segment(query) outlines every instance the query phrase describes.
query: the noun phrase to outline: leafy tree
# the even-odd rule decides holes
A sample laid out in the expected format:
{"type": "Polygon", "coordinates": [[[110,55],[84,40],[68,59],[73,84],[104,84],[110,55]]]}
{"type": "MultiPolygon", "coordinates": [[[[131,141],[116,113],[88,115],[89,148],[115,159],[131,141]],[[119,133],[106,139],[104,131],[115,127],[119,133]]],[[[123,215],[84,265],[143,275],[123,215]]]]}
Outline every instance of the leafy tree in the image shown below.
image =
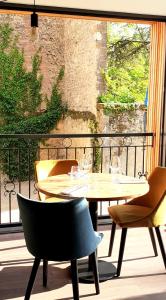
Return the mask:
{"type": "Polygon", "coordinates": [[[139,102],[143,102],[145,97],[146,90],[148,85],[149,67],[149,54],[150,34],[150,30],[149,26],[145,25],[135,24],[131,24],[109,23],[108,27],[107,52],[108,58],[107,69],[102,71],[103,76],[105,80],[107,89],[106,93],[105,93],[99,97],[100,101],[109,103],[112,102],[130,103],[139,102]]]}

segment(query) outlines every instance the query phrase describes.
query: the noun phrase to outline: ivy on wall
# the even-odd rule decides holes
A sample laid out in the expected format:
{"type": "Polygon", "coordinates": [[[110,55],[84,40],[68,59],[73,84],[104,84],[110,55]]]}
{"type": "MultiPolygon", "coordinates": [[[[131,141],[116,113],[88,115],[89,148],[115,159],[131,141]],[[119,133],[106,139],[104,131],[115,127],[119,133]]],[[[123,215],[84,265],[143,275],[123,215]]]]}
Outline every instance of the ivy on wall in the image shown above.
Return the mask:
{"type": "MultiPolygon", "coordinates": [[[[71,117],[72,119],[77,120],[81,119],[88,122],[88,125],[91,133],[93,134],[98,133],[98,122],[97,122],[95,114],[89,111],[80,111],[68,110],[67,113],[67,115],[71,117]]],[[[100,168],[101,160],[101,153],[99,139],[97,138],[92,138],[91,141],[92,146],[94,150],[93,155],[93,172],[99,172],[100,168]]]]}
{"type": "MultiPolygon", "coordinates": [[[[41,56],[40,49],[36,52],[32,58],[32,70],[28,72],[25,67],[24,52],[19,49],[18,44],[18,38],[14,33],[12,28],[7,24],[0,25],[0,109],[1,113],[0,118],[0,134],[28,134],[32,133],[35,134],[49,133],[51,129],[55,128],[57,123],[61,118],[67,109],[62,103],[61,99],[61,95],[58,88],[59,82],[62,80],[64,73],[63,67],[60,71],[58,76],[53,83],[50,100],[46,95],[43,95],[41,91],[43,77],[40,73],[41,56]],[[46,108],[43,113],[40,113],[40,106],[44,100],[46,108]]],[[[37,157],[37,150],[40,140],[0,139],[0,150],[1,169],[8,175],[10,179],[15,179],[26,180],[28,176],[33,174],[33,164],[37,157]]]]}
{"type": "MultiPolygon", "coordinates": [[[[99,140],[98,138],[93,138],[92,141],[92,147],[94,148],[94,152],[93,167],[93,172],[98,172],[100,171],[101,157],[101,150],[99,140]]],[[[97,133],[98,131],[98,122],[95,120],[91,120],[89,123],[89,127],[91,131],[91,133],[97,133]]]]}
{"type": "Polygon", "coordinates": [[[106,115],[113,115],[115,117],[125,112],[131,112],[131,113],[135,111],[135,110],[139,108],[141,110],[146,111],[146,108],[144,104],[134,103],[125,103],[118,102],[114,103],[100,103],[97,105],[101,105],[102,109],[103,108],[105,116],[106,115]]]}

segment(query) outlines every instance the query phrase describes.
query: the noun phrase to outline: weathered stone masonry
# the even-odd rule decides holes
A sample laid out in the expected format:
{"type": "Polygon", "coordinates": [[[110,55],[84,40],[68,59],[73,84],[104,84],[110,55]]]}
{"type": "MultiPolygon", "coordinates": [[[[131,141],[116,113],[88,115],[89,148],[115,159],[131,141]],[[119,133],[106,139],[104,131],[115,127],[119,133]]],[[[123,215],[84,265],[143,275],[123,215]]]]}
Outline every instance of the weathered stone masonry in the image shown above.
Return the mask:
{"type": "MultiPolygon", "coordinates": [[[[101,67],[105,67],[106,59],[106,45],[105,41],[106,33],[106,23],[98,21],[78,20],[39,16],[39,27],[35,30],[30,27],[30,15],[10,15],[0,15],[0,23],[9,22],[19,36],[19,47],[24,49],[26,66],[29,69],[31,65],[31,58],[40,46],[41,48],[42,59],[41,68],[41,72],[43,75],[43,82],[42,89],[43,93],[49,95],[54,78],[56,77],[61,67],[65,67],[65,75],[61,84],[62,100],[66,102],[69,110],[80,111],[89,111],[96,115],[96,103],[98,94],[103,91],[103,84],[100,72],[101,67]],[[98,41],[95,36],[99,32],[101,33],[102,39],[98,41]]],[[[58,127],[58,132],[75,132],[75,119],[72,126],[72,121],[70,117],[68,121],[67,119],[60,123],[58,127]],[[70,121],[70,126],[68,126],[69,121],[70,121]]],[[[77,132],[89,132],[88,123],[84,121],[85,122],[79,122],[81,126],[77,126],[77,132]]]]}
{"type": "MultiPolygon", "coordinates": [[[[107,23],[105,22],[88,20],[39,16],[39,26],[36,30],[30,27],[30,15],[0,14],[0,23],[9,22],[14,29],[18,33],[19,39],[19,47],[24,50],[26,67],[29,69],[31,65],[31,59],[34,53],[41,47],[42,60],[41,67],[41,72],[43,75],[42,93],[49,96],[52,84],[58,73],[61,67],[65,67],[65,74],[61,84],[62,100],[67,103],[68,109],[73,113],[68,115],[65,119],[60,121],[57,128],[52,132],[65,133],[86,133],[90,132],[89,124],[88,120],[82,119],[78,112],[89,112],[97,118],[99,122],[99,126],[101,130],[105,127],[105,119],[104,114],[101,120],[101,114],[98,114],[97,102],[97,98],[100,93],[104,91],[105,87],[101,74],[101,68],[106,68],[107,54],[106,44],[107,28],[107,23]]],[[[117,120],[117,125],[109,126],[109,130],[117,131],[120,125],[118,117],[117,120]]],[[[137,122],[138,127],[134,125],[136,131],[140,131],[140,122],[137,122]]],[[[44,102],[41,108],[44,109],[44,102]]]]}

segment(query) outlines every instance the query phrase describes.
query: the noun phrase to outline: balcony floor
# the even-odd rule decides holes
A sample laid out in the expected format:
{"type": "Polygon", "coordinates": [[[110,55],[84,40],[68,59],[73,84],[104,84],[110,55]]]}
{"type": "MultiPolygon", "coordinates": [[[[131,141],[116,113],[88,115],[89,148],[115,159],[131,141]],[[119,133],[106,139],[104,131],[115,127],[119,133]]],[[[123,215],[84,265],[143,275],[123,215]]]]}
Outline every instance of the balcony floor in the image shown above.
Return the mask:
{"type": "MultiPolygon", "coordinates": [[[[166,274],[160,252],[158,257],[154,257],[148,231],[145,227],[141,229],[132,229],[128,230],[124,260],[122,267],[121,277],[100,283],[100,287],[101,291],[100,295],[95,295],[94,284],[79,284],[80,290],[80,299],[91,300],[123,300],[166,300],[166,274]]],[[[32,263],[32,257],[27,251],[22,233],[14,233],[0,235],[0,300],[11,299],[23,299],[24,294],[32,263]]],[[[42,287],[42,265],[40,268],[37,275],[31,298],[35,300],[49,300],[72,299],[72,288],[70,280],[69,263],[50,262],[48,272],[48,286],[46,289],[42,287]]],[[[104,227],[100,226],[99,230],[104,232],[104,238],[98,250],[98,256],[106,260],[112,261],[116,266],[120,235],[121,229],[116,230],[115,243],[112,257],[107,257],[108,246],[110,234],[109,227],[104,227]]],[[[166,234],[163,227],[162,232],[164,243],[166,240],[166,234]]]]}

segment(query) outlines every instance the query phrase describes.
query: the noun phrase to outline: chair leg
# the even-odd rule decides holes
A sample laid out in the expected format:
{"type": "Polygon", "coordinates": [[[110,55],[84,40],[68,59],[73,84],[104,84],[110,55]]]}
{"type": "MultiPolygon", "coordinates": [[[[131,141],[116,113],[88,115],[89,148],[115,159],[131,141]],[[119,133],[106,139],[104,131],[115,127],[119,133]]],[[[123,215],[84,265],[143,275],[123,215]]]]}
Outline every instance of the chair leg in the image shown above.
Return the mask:
{"type": "Polygon", "coordinates": [[[92,261],[92,265],[94,278],[96,293],[97,295],[100,294],[99,279],[98,264],[97,259],[96,252],[93,252],[91,255],[92,261]]]}
{"type": "Polygon", "coordinates": [[[47,285],[47,281],[48,267],[48,261],[45,259],[43,259],[43,286],[46,287],[47,285]]]}
{"type": "Polygon", "coordinates": [[[161,235],[161,233],[159,227],[155,227],[156,234],[158,239],[159,244],[162,256],[165,267],[166,269],[166,255],[163,242],[161,235]]]}
{"type": "Polygon", "coordinates": [[[26,291],[24,300],[29,300],[30,298],[31,293],[35,279],[39,265],[40,265],[40,261],[42,261],[38,258],[35,258],[31,273],[28,284],[26,291]]]}
{"type": "Polygon", "coordinates": [[[149,229],[149,232],[152,244],[154,252],[154,255],[157,256],[158,256],[158,254],[156,244],[155,238],[154,234],[153,229],[152,227],[147,228],[149,229]]]}
{"type": "Polygon", "coordinates": [[[77,265],[77,261],[78,260],[74,259],[72,260],[71,261],[71,272],[72,282],[73,292],[74,300],[79,300],[79,294],[78,279],[78,272],[77,265]]]}
{"type": "Polygon", "coordinates": [[[127,228],[122,228],[121,240],[120,245],[119,255],[117,269],[117,277],[121,276],[120,275],[122,263],[124,251],[126,238],[127,232],[127,228]]]}
{"type": "Polygon", "coordinates": [[[110,238],[110,242],[109,247],[108,256],[111,256],[112,254],[112,252],[114,240],[116,227],[116,223],[114,222],[112,222],[111,234],[110,238]]]}

